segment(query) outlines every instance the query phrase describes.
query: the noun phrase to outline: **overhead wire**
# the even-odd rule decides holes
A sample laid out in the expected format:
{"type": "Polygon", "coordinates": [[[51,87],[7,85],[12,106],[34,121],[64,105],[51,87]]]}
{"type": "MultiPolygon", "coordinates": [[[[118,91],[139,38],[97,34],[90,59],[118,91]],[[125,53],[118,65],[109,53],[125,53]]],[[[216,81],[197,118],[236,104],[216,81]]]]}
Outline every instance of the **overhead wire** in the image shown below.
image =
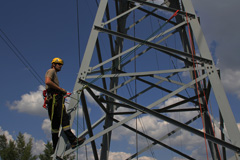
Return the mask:
{"type": "MultiPolygon", "coordinates": [[[[78,0],[76,0],[76,7],[77,17],[76,15],[77,19],[77,33],[78,41],[77,39],[78,47],[78,59],[79,67],[80,69],[81,61],[81,52],[80,37],[80,29],[79,14],[79,5],[78,0]]],[[[83,130],[84,132],[85,128],[84,114],[83,113],[83,117],[82,120],[83,124],[82,125],[84,126],[81,126],[79,122],[78,124],[79,119],[78,121],[79,114],[78,116],[79,111],[79,107],[77,107],[77,116],[76,114],[77,118],[77,135],[78,135],[79,125],[80,125],[80,126],[83,130]]],[[[86,159],[88,159],[87,152],[87,147],[85,144],[86,159]]],[[[77,160],[78,158],[78,148],[77,150],[77,160]]],[[[80,99],[80,96],[77,98],[80,99]]],[[[79,100],[78,103],[79,105],[79,100]]]]}
{"type": "MultiPolygon", "coordinates": [[[[135,132],[136,136],[136,140],[135,138],[136,142],[136,153],[139,153],[138,152],[138,132],[137,134],[138,127],[138,117],[137,115],[135,123],[136,127],[136,134],[135,132]]],[[[134,95],[136,95],[137,91],[137,85],[136,83],[137,79],[135,78],[134,82],[135,88],[134,95]]],[[[136,59],[134,59],[134,71],[136,74],[136,66],[137,68],[136,63],[136,59]]],[[[133,12],[133,23],[135,23],[135,9],[133,12]]],[[[133,30],[134,37],[135,39],[136,29],[135,24],[133,30]]],[[[136,52],[134,49],[134,57],[136,56],[136,52]]],[[[134,40],[133,44],[135,47],[136,42],[134,40]]],[[[133,100],[136,102],[137,102],[137,97],[133,100]]],[[[139,157],[138,154],[137,155],[137,160],[138,160],[139,157]]]]}
{"type": "MultiPolygon", "coordinates": [[[[144,134],[145,132],[146,136],[147,134],[148,136],[147,131],[144,124],[141,117],[140,119],[139,117],[139,121],[142,128],[144,134]]],[[[149,148],[151,154],[154,159],[156,159],[154,149],[153,151],[152,147],[149,148]]],[[[150,146],[150,143],[148,139],[147,140],[148,146],[150,146]]]]}
{"type": "Polygon", "coordinates": [[[13,43],[8,37],[2,29],[0,29],[0,30],[2,34],[2,35],[0,34],[1,39],[3,40],[12,51],[14,54],[21,62],[30,72],[39,83],[41,85],[43,85],[45,83],[43,79],[41,77],[28,61],[20,51],[13,43]],[[3,34],[4,36],[4,37],[2,36],[3,34]],[[6,39],[3,38],[5,37],[6,39]]]}
{"type": "MultiPolygon", "coordinates": [[[[158,61],[159,57],[158,59],[158,54],[156,53],[156,49],[155,51],[157,66],[158,70],[160,70],[160,67],[158,61]]],[[[150,15],[151,24],[150,22],[152,31],[153,33],[153,28],[151,16],[150,15]]],[[[151,147],[150,149],[152,156],[154,156],[154,152],[151,147]]],[[[159,27],[161,27],[161,24],[159,19],[157,19],[159,27]]],[[[167,43],[165,38],[164,43],[167,48],[167,43]]],[[[162,7],[165,3],[166,4],[167,1],[163,2],[161,5],[162,7]]],[[[171,137],[168,137],[169,143],[171,146],[169,138],[171,137]]],[[[169,128],[167,124],[167,128],[169,132],[169,128]]],[[[151,1],[154,3],[155,3],[153,0],[151,1]]],[[[163,90],[162,92],[162,97],[163,95],[163,90]]],[[[171,56],[170,57],[171,59],[171,56]]]]}
{"type": "MultiPolygon", "coordinates": [[[[81,60],[81,55],[80,48],[81,50],[80,46],[81,48],[80,41],[80,27],[79,23],[80,25],[79,18],[79,5],[78,0],[76,0],[77,10],[77,26],[78,42],[78,56],[79,66],[80,68],[81,60]]],[[[74,122],[77,126],[77,131],[79,126],[82,130],[85,130],[85,120],[84,115],[83,113],[83,117],[82,124],[84,126],[79,125],[81,124],[79,122],[78,124],[78,120],[77,121],[77,122],[74,122]]],[[[91,15],[93,18],[93,15],[89,6],[88,2],[87,0],[87,5],[91,15]]],[[[86,159],[88,159],[87,149],[87,145],[85,145],[86,159]]],[[[97,5],[98,8],[99,4],[97,0],[95,0],[95,1],[97,5]]],[[[77,109],[77,112],[78,112],[79,112],[78,106],[75,106],[77,107],[73,107],[77,109]]],[[[72,98],[74,97],[69,97],[72,98]]],[[[79,99],[78,102],[79,104],[79,99]]],[[[73,93],[75,93],[74,91],[73,93]]],[[[77,115],[78,116],[78,113],[77,114],[77,115]]],[[[77,117],[77,119],[79,118],[77,117]]]]}
{"type": "Polygon", "coordinates": [[[99,4],[97,0],[95,0],[97,6],[98,8],[99,4]]]}
{"type": "MultiPolygon", "coordinates": [[[[78,51],[78,64],[80,68],[81,60],[81,53],[80,48],[81,50],[80,46],[81,48],[80,41],[80,27],[79,23],[80,25],[79,18],[79,5],[78,0],[76,0],[76,4],[77,18],[77,32],[78,36],[77,34],[78,39],[77,37],[78,51]]],[[[73,110],[78,110],[79,99],[75,99],[74,97],[70,96],[70,98],[72,98],[76,100],[78,102],[75,105],[75,107],[73,107],[73,110]]],[[[74,124],[77,125],[77,129],[79,127],[83,130],[85,130],[85,127],[80,125],[81,124],[77,124],[79,123],[74,121],[74,124]]],[[[88,3],[88,0],[86,3],[88,7],[88,9],[92,18],[94,17],[88,3]]],[[[73,94],[78,94],[78,92],[72,91],[74,92],[70,92],[73,94]]],[[[98,3],[97,0],[95,0],[97,5],[98,7],[98,3]]],[[[84,116],[83,119],[83,125],[85,124],[84,121],[84,116]]],[[[71,112],[73,111],[68,111],[71,112]]]]}
{"type": "MultiPolygon", "coordinates": [[[[176,60],[175,64],[172,58],[174,58],[170,55],[169,54],[170,60],[175,70],[177,67],[176,66],[177,62],[176,60]]],[[[179,77],[179,73],[176,73],[177,77],[182,84],[182,80],[180,76],[179,77]]],[[[176,38],[174,33],[174,44],[176,50],[176,38]]],[[[188,92],[186,88],[185,91],[188,96],[189,98],[190,96],[188,92]]],[[[180,113],[179,111],[178,116],[179,122],[180,120],[180,116],[181,118],[180,113]]],[[[168,47],[168,45],[165,39],[164,43],[165,41],[165,46],[168,47]]],[[[181,149],[182,147],[182,138],[181,140],[181,149]]],[[[169,129],[167,125],[168,131],[169,129]]],[[[169,143],[171,143],[170,140],[169,143]]],[[[177,58],[176,59],[177,61],[177,58]]]]}
{"type": "Polygon", "coordinates": [[[79,68],[80,66],[81,61],[80,46],[80,32],[79,17],[79,7],[78,0],[76,0],[76,4],[77,8],[76,6],[77,12],[77,29],[78,43],[78,61],[79,59],[78,64],[79,62],[79,68]]]}
{"type": "MultiPolygon", "coordinates": [[[[130,97],[133,97],[134,93],[133,95],[131,85],[128,85],[127,83],[126,87],[130,97]]],[[[124,81],[127,81],[126,77],[123,77],[124,81]]]]}
{"type": "MultiPolygon", "coordinates": [[[[148,134],[146,128],[145,130],[145,126],[143,122],[142,123],[142,119],[143,118],[139,117],[139,121],[143,131],[143,133],[148,134]]],[[[156,50],[154,50],[156,57],[157,69],[159,70],[160,69],[158,61],[158,56],[156,52],[156,50]]],[[[153,34],[153,26],[152,21],[152,17],[150,14],[150,24],[152,32],[153,34]]],[[[153,158],[155,158],[155,154],[152,148],[149,148],[151,154],[153,158]]],[[[146,141],[148,145],[150,144],[148,139],[146,137],[146,141]]],[[[153,3],[155,2],[153,1],[152,1],[153,3]]],[[[155,40],[156,39],[152,40],[155,41],[155,40]]]]}
{"type": "MultiPolygon", "coordinates": [[[[136,133],[136,152],[138,153],[138,147],[137,140],[138,142],[137,137],[137,131],[136,133]]],[[[155,158],[154,153],[152,149],[151,147],[150,150],[153,158],[154,156],[155,158]]],[[[144,130],[144,124],[143,123],[140,123],[143,129],[143,132],[147,132],[144,130]]],[[[134,57],[136,53],[136,49],[133,50],[134,55],[134,57]]],[[[136,118],[136,132],[137,130],[137,120],[138,118],[136,118]]],[[[136,71],[136,63],[134,60],[135,66],[134,65],[135,68],[135,73],[136,71]]],[[[137,89],[136,85],[136,81],[135,84],[135,95],[136,93],[136,87],[137,89]]],[[[134,38],[135,36],[135,25],[134,27],[134,38]]],[[[157,60],[158,68],[159,70],[159,65],[157,60]]],[[[139,118],[140,122],[141,122],[141,118],[139,118]]],[[[151,27],[152,25],[152,20],[151,22],[151,27]]],[[[152,35],[156,33],[155,31],[152,35]]],[[[147,142],[149,143],[148,140],[147,138],[147,142]]],[[[137,155],[137,160],[138,158],[138,154],[137,155]]],[[[153,29],[152,27],[152,31],[153,33],[153,29]]],[[[134,45],[135,47],[135,43],[134,41],[134,45]]],[[[164,4],[163,2],[162,6],[164,4]]],[[[135,19],[135,18],[133,15],[134,19],[135,19]]],[[[171,19],[173,17],[172,15],[171,19]]],[[[163,27],[165,25],[164,23],[163,27]]],[[[159,27],[162,28],[162,26],[159,27]]],[[[133,14],[134,16],[134,13],[133,14]]],[[[151,17],[150,18],[151,20],[151,17]]]]}

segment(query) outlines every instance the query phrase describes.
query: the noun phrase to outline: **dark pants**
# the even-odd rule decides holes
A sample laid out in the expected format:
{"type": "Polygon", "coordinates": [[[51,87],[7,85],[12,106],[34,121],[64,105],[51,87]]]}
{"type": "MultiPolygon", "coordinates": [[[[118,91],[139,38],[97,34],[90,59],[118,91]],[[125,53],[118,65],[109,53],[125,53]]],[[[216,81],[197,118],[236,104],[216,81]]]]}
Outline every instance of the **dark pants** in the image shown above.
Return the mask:
{"type": "Polygon", "coordinates": [[[70,121],[69,116],[66,112],[66,110],[64,104],[64,100],[65,100],[63,96],[59,94],[58,95],[54,94],[52,94],[52,96],[53,98],[49,101],[48,106],[48,111],[49,117],[51,121],[51,128],[53,145],[54,151],[56,148],[56,147],[59,137],[58,138],[60,125],[61,125],[64,132],[68,139],[71,144],[75,141],[76,137],[72,132],[70,128],[70,121]]]}

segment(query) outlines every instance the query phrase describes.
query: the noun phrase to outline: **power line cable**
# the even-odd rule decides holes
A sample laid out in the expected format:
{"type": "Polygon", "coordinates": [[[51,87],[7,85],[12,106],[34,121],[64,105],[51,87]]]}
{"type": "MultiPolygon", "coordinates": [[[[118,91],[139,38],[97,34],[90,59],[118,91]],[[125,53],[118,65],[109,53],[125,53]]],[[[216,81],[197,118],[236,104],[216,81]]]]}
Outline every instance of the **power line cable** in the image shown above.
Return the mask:
{"type": "MultiPolygon", "coordinates": [[[[138,126],[138,115],[136,118],[136,123],[135,121],[136,125],[136,134],[135,132],[136,136],[136,151],[138,154],[138,132],[137,134],[138,126]]],[[[135,88],[134,95],[138,94],[137,93],[137,82],[136,84],[137,79],[135,78],[134,82],[135,88]]],[[[136,58],[134,60],[134,71],[136,74],[136,66],[137,68],[136,62],[136,58]]],[[[136,29],[135,24],[133,29],[134,39],[136,35],[136,29]]],[[[135,9],[133,12],[133,23],[135,23],[135,9]]],[[[136,57],[136,51],[135,49],[134,52],[134,57],[136,57]]],[[[137,97],[133,100],[135,100],[135,103],[137,103],[137,97]]],[[[135,40],[133,44],[135,47],[136,43],[135,40]]],[[[138,160],[139,157],[137,153],[137,160],[138,160]]]]}
{"type": "Polygon", "coordinates": [[[79,19],[79,7],[78,0],[76,0],[76,2],[77,8],[76,6],[77,10],[77,27],[78,41],[78,53],[79,67],[80,67],[81,60],[80,57],[80,33],[79,28],[80,30],[79,19]]]}
{"type": "Polygon", "coordinates": [[[1,34],[0,36],[2,39],[13,52],[17,57],[23,64],[31,73],[38,82],[42,85],[44,84],[44,80],[43,80],[32,66],[23,55],[19,50],[12,42],[4,32],[1,28],[0,30],[2,34],[3,34],[6,39],[5,40],[1,34]],[[13,45],[13,49],[12,47],[13,45]]]}
{"type": "MultiPolygon", "coordinates": [[[[81,48],[80,43],[80,32],[79,17],[79,5],[78,0],[76,0],[76,2],[77,8],[76,6],[77,12],[77,26],[78,42],[78,54],[79,66],[80,68],[81,60],[81,55],[80,48],[81,50],[80,46],[81,48]]],[[[84,115],[83,113],[83,119],[82,117],[83,121],[83,130],[85,130],[85,126],[84,115]]],[[[88,159],[87,151],[87,147],[85,144],[86,159],[88,159]]],[[[77,115],[77,131],[78,133],[78,128],[80,124],[80,122],[78,125],[78,113],[77,115]]],[[[77,114],[79,110],[79,107],[77,107],[77,114]]],[[[77,151],[77,160],[78,158],[78,149],[77,151]]],[[[80,100],[80,97],[79,98],[80,100]]]]}
{"type": "MultiPolygon", "coordinates": [[[[76,4],[77,16],[77,31],[78,41],[77,39],[78,47],[78,62],[80,68],[80,35],[79,28],[80,30],[79,23],[79,7],[78,0],[76,0],[76,4]]],[[[79,107],[77,107],[77,136],[78,134],[78,129],[79,131],[78,122],[78,118],[79,116],[78,115],[79,107]]],[[[77,160],[78,160],[78,148],[77,150],[77,160]]]]}
{"type": "Polygon", "coordinates": [[[99,4],[97,0],[95,0],[97,6],[98,8],[99,4]]]}

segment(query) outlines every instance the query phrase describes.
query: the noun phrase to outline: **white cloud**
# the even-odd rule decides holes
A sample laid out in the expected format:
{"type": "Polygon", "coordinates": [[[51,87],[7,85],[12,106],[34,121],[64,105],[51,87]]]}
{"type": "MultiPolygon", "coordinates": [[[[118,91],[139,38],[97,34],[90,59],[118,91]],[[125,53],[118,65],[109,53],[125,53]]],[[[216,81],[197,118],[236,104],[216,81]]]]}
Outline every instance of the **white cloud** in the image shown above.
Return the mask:
{"type": "Polygon", "coordinates": [[[173,159],[171,160],[185,160],[185,158],[173,157],[173,159]]]}
{"type": "MultiPolygon", "coordinates": [[[[82,159],[95,160],[92,150],[92,149],[91,145],[87,145],[83,147],[78,150],[78,159],[82,159]]],[[[109,160],[120,160],[125,159],[131,156],[132,155],[131,153],[121,152],[111,152],[110,150],[109,155],[109,160]]],[[[139,156],[139,160],[157,160],[155,159],[150,157],[144,156],[139,156]]],[[[98,156],[100,156],[100,151],[102,150],[98,149],[97,148],[98,156]]]]}
{"type": "Polygon", "coordinates": [[[33,91],[29,93],[27,93],[21,96],[21,100],[17,100],[11,103],[8,103],[9,108],[12,110],[17,110],[18,112],[31,114],[32,115],[47,116],[47,112],[42,106],[44,102],[42,94],[43,89],[44,91],[44,86],[40,85],[37,91],[33,91]]]}
{"type": "Polygon", "coordinates": [[[171,145],[176,147],[177,146],[182,146],[182,144],[185,148],[185,149],[189,150],[193,150],[194,148],[199,147],[202,145],[204,145],[204,139],[194,134],[192,134],[189,132],[184,130],[180,130],[178,133],[171,137],[167,140],[166,139],[166,143],[172,144],[171,145]]]}
{"type": "MultiPolygon", "coordinates": [[[[144,115],[139,118],[137,122],[138,126],[138,130],[139,130],[150,136],[155,138],[158,139],[165,135],[169,132],[177,128],[173,125],[167,122],[157,118],[150,115],[144,115]]],[[[113,131],[113,135],[112,136],[113,140],[119,140],[126,139],[125,135],[129,135],[128,136],[126,141],[131,145],[135,145],[136,143],[136,133],[129,130],[123,127],[119,127],[113,131]]],[[[196,113],[190,112],[186,112],[182,113],[168,113],[167,116],[173,119],[175,119],[181,122],[185,122],[194,117],[197,115],[197,111],[196,113]]],[[[181,131],[181,132],[180,136],[178,132],[177,136],[172,136],[174,137],[172,140],[174,144],[178,145],[182,142],[178,142],[183,139],[185,135],[189,138],[185,140],[189,142],[188,147],[192,141],[189,140],[195,139],[194,141],[197,142],[198,138],[193,138],[191,139],[192,135],[191,134],[187,132],[181,131]]],[[[161,108],[172,104],[178,102],[182,100],[181,98],[173,97],[164,102],[160,107],[161,108]]],[[[127,123],[130,127],[136,128],[136,119],[133,119],[127,123]]],[[[143,138],[141,140],[140,138],[138,143],[140,147],[144,147],[146,144],[146,140],[147,139],[143,138]]],[[[186,103],[176,108],[186,108],[193,107],[188,103],[186,103]]],[[[117,116],[114,118],[120,119],[127,118],[124,116],[117,116]]],[[[121,110],[125,110],[127,109],[123,109],[121,110]]]]}
{"type": "Polygon", "coordinates": [[[240,132],[240,123],[237,123],[237,125],[240,132]]]}
{"type": "MultiPolygon", "coordinates": [[[[95,159],[93,155],[91,146],[89,145],[86,146],[79,149],[78,159],[79,157],[79,159],[83,159],[94,160],[95,159]],[[86,153],[87,150],[87,155],[86,153]]],[[[122,160],[128,158],[132,155],[131,153],[121,152],[111,152],[110,150],[109,155],[109,160],[122,160]]],[[[139,156],[138,160],[157,160],[155,159],[150,157],[144,156],[139,156]]],[[[98,148],[97,153],[98,151],[98,155],[100,155],[100,151],[98,148]]]]}
{"type": "MultiPolygon", "coordinates": [[[[168,116],[171,118],[181,122],[185,122],[190,119],[199,114],[196,112],[176,112],[174,113],[168,113],[168,116]]],[[[166,100],[161,106],[160,104],[160,108],[165,108],[163,107],[168,106],[174,104],[183,100],[182,98],[177,97],[173,97],[166,100]]],[[[186,104],[179,105],[178,107],[174,107],[174,109],[189,108],[194,108],[194,106],[193,105],[189,103],[184,103],[186,104]]]]}
{"type": "Polygon", "coordinates": [[[45,144],[47,144],[42,140],[37,140],[33,139],[33,146],[32,150],[34,155],[37,155],[42,154],[45,148],[45,144]]]}
{"type": "Polygon", "coordinates": [[[237,96],[240,100],[240,70],[225,69],[221,72],[222,74],[221,79],[226,91],[231,93],[237,95],[237,96]]]}
{"type": "MultiPolygon", "coordinates": [[[[195,158],[196,159],[207,159],[207,155],[205,147],[203,146],[201,147],[200,147],[194,150],[193,151],[191,156],[195,158]]],[[[208,157],[209,156],[211,155],[208,155],[208,157]]],[[[209,153],[209,151],[207,152],[209,153]]]]}
{"type": "MultiPolygon", "coordinates": [[[[8,107],[12,110],[16,110],[21,113],[25,113],[33,115],[37,115],[45,117],[48,117],[47,109],[46,111],[42,106],[44,102],[42,91],[45,89],[44,86],[40,85],[37,91],[32,91],[28,93],[22,95],[20,100],[16,100],[11,103],[12,102],[8,102],[8,107]]],[[[87,94],[85,94],[88,102],[90,102],[90,104],[92,104],[96,105],[96,103],[94,99],[90,96],[88,92],[84,92],[87,94]]],[[[69,99],[71,98],[67,98],[65,105],[67,109],[69,105],[69,99]]],[[[82,109],[79,109],[78,115],[82,117],[83,116],[82,109]]],[[[92,91],[96,94],[94,95],[99,95],[100,93],[94,90],[92,91]]],[[[80,104],[79,103],[78,107],[81,108],[80,104]]],[[[89,112],[91,112],[91,108],[89,108],[89,112]]]]}
{"type": "Polygon", "coordinates": [[[42,129],[44,132],[46,136],[50,141],[51,137],[51,121],[48,119],[44,119],[43,123],[42,124],[42,129]]]}
{"type": "MultiPolygon", "coordinates": [[[[186,152],[193,151],[189,153],[195,158],[198,157],[206,157],[206,150],[202,150],[205,148],[205,143],[204,139],[196,135],[184,130],[181,130],[164,140],[163,143],[168,144],[173,147],[181,147],[186,152]],[[200,153],[202,155],[196,155],[200,153]]],[[[138,130],[142,131],[144,127],[145,134],[158,139],[165,135],[176,128],[176,126],[169,124],[169,123],[149,115],[144,115],[140,118],[138,118],[138,130]]],[[[132,146],[136,146],[136,133],[129,130],[123,127],[119,127],[113,131],[112,138],[117,141],[121,141],[124,139],[125,142],[132,146]]],[[[197,112],[196,114],[185,112],[187,113],[171,113],[165,114],[168,116],[181,122],[185,122],[197,115],[197,112]]],[[[178,102],[182,100],[181,98],[173,97],[163,103],[160,107],[161,108],[172,104],[178,102]]],[[[147,141],[144,137],[139,136],[138,140],[138,144],[139,148],[147,147],[145,145],[153,142],[151,141],[147,141]]],[[[181,108],[185,108],[194,107],[190,103],[186,103],[178,107],[181,108]]],[[[136,120],[134,119],[126,123],[134,128],[136,124],[136,120]]],[[[173,157],[174,160],[181,160],[182,157],[173,157]]],[[[123,116],[118,116],[118,119],[122,119],[126,117],[123,116]]],[[[156,145],[155,147],[160,148],[160,145],[156,145]]]]}
{"type": "Polygon", "coordinates": [[[1,126],[0,127],[0,135],[5,135],[6,138],[8,142],[11,140],[13,141],[14,140],[12,136],[13,135],[10,135],[8,131],[3,130],[1,126]]]}
{"type": "MultiPolygon", "coordinates": [[[[123,152],[111,152],[109,156],[109,159],[114,160],[120,160],[128,158],[133,154],[131,154],[123,152]]],[[[155,158],[154,158],[143,156],[144,157],[140,157],[137,159],[142,160],[155,160],[155,158]]]]}
{"type": "Polygon", "coordinates": [[[236,20],[235,16],[238,12],[238,6],[240,5],[240,1],[234,0],[227,1],[221,0],[220,1],[214,0],[209,1],[205,0],[199,1],[193,1],[194,6],[197,12],[201,19],[201,26],[209,46],[211,47],[214,43],[213,50],[213,56],[216,56],[217,60],[217,66],[220,68],[224,86],[227,92],[235,94],[240,98],[239,94],[239,81],[238,83],[240,69],[240,65],[239,61],[240,57],[239,50],[239,45],[238,40],[240,36],[240,32],[236,32],[240,27],[240,21],[236,20]]]}
{"type": "Polygon", "coordinates": [[[182,75],[184,77],[190,77],[190,72],[189,72],[185,71],[187,72],[182,72],[181,76],[182,75]]]}
{"type": "MultiPolygon", "coordinates": [[[[78,112],[76,112],[77,115],[81,117],[83,117],[83,113],[84,115],[82,108],[83,107],[79,107],[78,112]]],[[[88,108],[89,114],[91,112],[91,108],[88,108]]]]}
{"type": "Polygon", "coordinates": [[[43,152],[43,151],[45,148],[45,143],[41,140],[35,140],[34,136],[33,138],[32,135],[31,135],[27,133],[22,134],[24,135],[25,141],[26,142],[28,143],[30,138],[32,138],[32,145],[33,143],[32,147],[32,151],[33,155],[38,155],[43,152]]]}
{"type": "Polygon", "coordinates": [[[159,4],[160,5],[164,3],[164,0],[153,0],[153,3],[159,4]]]}

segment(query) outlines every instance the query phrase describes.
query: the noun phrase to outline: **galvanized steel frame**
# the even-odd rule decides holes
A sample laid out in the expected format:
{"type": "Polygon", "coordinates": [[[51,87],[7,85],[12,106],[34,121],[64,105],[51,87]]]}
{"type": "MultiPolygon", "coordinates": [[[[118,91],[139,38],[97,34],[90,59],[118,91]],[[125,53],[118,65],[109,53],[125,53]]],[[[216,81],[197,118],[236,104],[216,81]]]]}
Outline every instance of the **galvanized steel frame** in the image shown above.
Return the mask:
{"type": "MultiPolygon", "coordinates": [[[[78,136],[89,135],[89,138],[80,147],[91,142],[94,152],[95,159],[107,160],[109,155],[111,142],[111,131],[122,125],[140,134],[145,135],[124,124],[145,112],[146,113],[173,124],[180,127],[169,133],[174,133],[181,128],[189,131],[203,138],[205,134],[187,125],[190,121],[184,124],[164,116],[158,112],[150,109],[174,96],[182,97],[186,102],[190,101],[196,103],[193,99],[182,96],[178,93],[188,88],[196,89],[196,84],[194,76],[188,84],[169,79],[179,72],[187,71],[191,73],[194,71],[192,57],[190,52],[189,41],[186,35],[181,34],[185,39],[183,43],[184,51],[177,50],[160,45],[160,42],[170,37],[178,31],[183,29],[183,26],[186,26],[186,13],[189,17],[189,24],[194,38],[200,52],[200,56],[194,56],[195,62],[202,64],[202,67],[198,67],[197,70],[206,72],[196,79],[198,84],[202,80],[208,81],[208,90],[212,89],[215,96],[230,139],[232,143],[229,143],[214,137],[213,135],[206,133],[206,137],[209,142],[213,160],[220,158],[216,154],[216,144],[219,144],[234,151],[237,159],[239,159],[240,145],[240,135],[230,106],[219,77],[218,72],[215,66],[202,31],[196,14],[192,5],[191,0],[182,0],[181,4],[183,8],[179,13],[180,23],[170,22],[176,25],[161,33],[146,40],[129,36],[125,29],[125,25],[128,14],[145,5],[158,9],[169,11],[174,13],[178,8],[173,7],[179,5],[177,1],[169,0],[171,6],[165,7],[142,0],[122,0],[116,1],[116,6],[119,4],[122,8],[121,12],[119,11],[116,16],[111,19],[108,10],[108,0],[101,0],[99,6],[81,65],[74,87],[74,93],[69,106],[69,113],[71,118],[70,122],[72,126],[75,117],[80,97],[83,105],[84,111],[87,117],[86,121],[88,129],[78,136]],[[125,63],[129,63],[152,48],[179,59],[184,62],[188,67],[184,68],[142,72],[125,73],[120,69],[126,64],[119,64],[113,68],[103,68],[104,65],[110,62],[115,63],[124,55],[136,49],[140,45],[146,45],[148,48],[125,63]],[[173,91],[168,90],[163,87],[159,88],[163,90],[168,91],[167,95],[145,107],[131,101],[134,97],[127,99],[118,95],[117,90],[123,86],[135,80],[141,80],[140,76],[151,76],[161,81],[156,83],[150,82],[143,82],[151,85],[136,95],[136,97],[144,93],[152,88],[158,88],[157,85],[165,81],[182,86],[173,91]],[[83,89],[87,89],[90,94],[99,105],[106,114],[92,125],[87,109],[83,94],[83,89]],[[112,102],[116,99],[127,105],[137,110],[137,111],[124,119],[120,121],[114,119],[114,107],[116,110],[118,104],[112,102]],[[103,34],[108,34],[110,41],[110,45],[112,57],[102,62],[100,46],[98,38],[100,32],[103,34]],[[106,109],[102,102],[90,89],[94,89],[105,95],[108,100],[103,103],[109,102],[106,109]],[[123,50],[123,39],[127,39],[140,43],[124,51],[123,50]],[[98,157],[95,143],[93,141],[102,136],[102,149],[100,157],[98,157]],[[89,66],[96,46],[99,59],[99,64],[93,66],[89,66]],[[86,79],[93,79],[98,78],[103,80],[103,89],[86,81],[86,79]],[[94,135],[92,130],[105,120],[105,126],[104,130],[94,135]],[[120,19],[122,22],[117,31],[111,30],[111,23],[120,19]],[[128,81],[118,84],[118,77],[131,77],[128,81]],[[153,39],[165,34],[169,34],[157,42],[152,42],[153,39]],[[138,2],[139,6],[133,6],[129,8],[129,2],[138,2]],[[109,90],[107,90],[107,85],[106,78],[111,78],[109,85],[109,90]],[[155,74],[169,73],[166,78],[155,74]],[[112,36],[116,36],[117,43],[113,44],[112,36]],[[103,20],[104,14],[106,14],[107,20],[105,23],[103,20]],[[109,74],[104,73],[107,70],[112,72],[109,74]],[[103,74],[101,76],[93,74],[97,73],[103,74]]],[[[77,149],[67,149],[67,139],[62,131],[61,136],[53,158],[57,156],[62,157],[64,155],[69,154],[77,149]]],[[[137,155],[147,150],[151,145],[128,158],[133,158],[137,155]]],[[[162,144],[163,137],[158,140],[151,139],[162,144]]],[[[208,129],[212,125],[206,120],[208,129]]],[[[204,119],[207,120],[208,118],[207,114],[204,114],[204,119]]],[[[181,152],[180,155],[191,158],[181,152]]],[[[202,105],[205,100],[201,98],[202,105]]],[[[174,150],[169,145],[167,148],[174,150]]]]}

